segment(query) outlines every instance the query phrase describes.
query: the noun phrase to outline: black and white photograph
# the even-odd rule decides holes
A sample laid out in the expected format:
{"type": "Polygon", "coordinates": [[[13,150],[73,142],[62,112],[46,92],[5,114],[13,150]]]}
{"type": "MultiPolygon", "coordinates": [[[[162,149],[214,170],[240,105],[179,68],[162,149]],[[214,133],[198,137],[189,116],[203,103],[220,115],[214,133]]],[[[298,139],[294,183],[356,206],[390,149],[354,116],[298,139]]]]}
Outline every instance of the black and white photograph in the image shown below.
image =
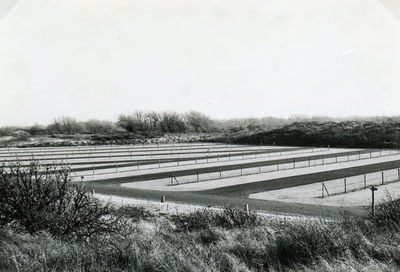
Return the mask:
{"type": "Polygon", "coordinates": [[[108,271],[239,272],[400,271],[400,1],[396,0],[125,0],[0,0],[0,271],[108,271]]]}

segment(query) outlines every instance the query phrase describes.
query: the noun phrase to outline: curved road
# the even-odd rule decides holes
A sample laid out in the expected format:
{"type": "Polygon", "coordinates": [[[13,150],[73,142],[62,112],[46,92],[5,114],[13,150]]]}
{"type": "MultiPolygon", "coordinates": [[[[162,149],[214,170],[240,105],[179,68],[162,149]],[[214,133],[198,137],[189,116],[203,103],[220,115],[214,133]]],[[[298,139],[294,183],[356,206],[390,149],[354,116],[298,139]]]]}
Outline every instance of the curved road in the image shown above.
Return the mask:
{"type": "MultiPolygon", "coordinates": [[[[361,175],[373,172],[388,170],[400,167],[400,160],[399,160],[370,165],[354,167],[337,170],[309,174],[250,183],[209,190],[193,192],[171,192],[148,190],[120,187],[120,183],[131,182],[133,177],[127,177],[89,182],[89,187],[99,193],[106,194],[146,199],[159,200],[161,196],[165,196],[168,201],[203,205],[208,206],[224,206],[228,205],[244,207],[242,206],[248,203],[251,209],[276,213],[282,213],[299,214],[321,216],[329,216],[334,215],[344,209],[358,213],[366,212],[364,208],[358,207],[338,207],[320,206],[305,204],[287,203],[276,201],[272,201],[249,199],[248,196],[253,193],[262,192],[325,181],[335,179],[344,178],[355,175],[361,175]]],[[[158,175],[165,176],[165,172],[160,174],[154,174],[153,179],[158,175]]]]}

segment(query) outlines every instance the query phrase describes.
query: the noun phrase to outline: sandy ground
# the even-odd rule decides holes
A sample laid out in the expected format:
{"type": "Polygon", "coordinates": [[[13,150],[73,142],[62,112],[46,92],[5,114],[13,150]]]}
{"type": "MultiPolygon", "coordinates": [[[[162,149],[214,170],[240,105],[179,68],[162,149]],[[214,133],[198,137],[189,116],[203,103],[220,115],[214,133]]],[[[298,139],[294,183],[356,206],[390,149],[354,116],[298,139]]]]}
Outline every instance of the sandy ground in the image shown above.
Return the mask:
{"type": "MultiPolygon", "coordinates": [[[[173,170],[179,171],[182,170],[190,170],[203,168],[206,166],[212,167],[238,164],[245,163],[254,163],[266,161],[275,161],[280,159],[297,158],[317,155],[334,154],[340,152],[351,152],[359,149],[329,149],[331,150],[316,151],[312,152],[302,153],[299,151],[292,154],[290,151],[282,152],[282,155],[276,154],[269,156],[266,155],[255,158],[253,154],[251,158],[242,159],[242,155],[232,156],[232,158],[229,162],[227,158],[221,158],[219,163],[216,158],[212,159],[207,163],[206,159],[198,160],[196,165],[194,158],[191,161],[183,162],[178,166],[176,162],[168,163],[162,163],[160,168],[156,165],[141,166],[138,172],[136,167],[120,168],[119,172],[115,172],[115,168],[110,173],[110,169],[98,170],[95,171],[96,175],[92,175],[93,171],[77,172],[79,176],[84,175],[86,181],[97,180],[103,180],[113,178],[136,176],[157,173],[162,173],[166,171],[173,170]]],[[[347,160],[347,156],[343,156],[343,158],[347,160]]],[[[353,157],[358,157],[358,155],[353,155],[353,157]]],[[[317,160],[319,164],[321,160],[317,160]]]]}
{"type": "MultiPolygon", "coordinates": [[[[269,200],[297,203],[333,206],[367,206],[372,204],[372,193],[369,188],[344,194],[337,195],[321,198],[321,183],[317,184],[314,184],[301,186],[259,193],[250,195],[250,198],[254,199],[269,200]],[[319,196],[316,198],[315,190],[318,186],[319,196]]],[[[400,198],[400,182],[395,182],[389,184],[377,186],[378,189],[375,193],[375,204],[378,204],[387,201],[389,195],[394,199],[400,198]]]]}
{"type": "MultiPolygon", "coordinates": [[[[131,198],[99,194],[96,193],[95,196],[99,200],[110,203],[114,205],[121,206],[127,205],[132,206],[144,207],[151,212],[156,213],[167,215],[171,215],[188,214],[200,210],[208,209],[222,212],[223,208],[205,206],[197,205],[192,205],[170,202],[166,202],[146,200],[131,198]]],[[[283,214],[260,212],[256,212],[259,214],[266,217],[271,218],[280,218],[296,220],[301,220],[305,218],[320,220],[320,218],[301,215],[287,215],[283,214]]],[[[245,207],[242,208],[245,209],[245,207]]]]}
{"type": "Polygon", "coordinates": [[[380,157],[376,158],[330,164],[310,167],[306,167],[286,170],[270,172],[258,174],[236,177],[214,180],[199,182],[195,182],[172,186],[170,184],[170,179],[162,179],[149,181],[125,183],[120,186],[125,187],[143,189],[165,191],[197,191],[213,189],[236,185],[256,182],[301,175],[326,171],[338,170],[340,169],[359,166],[363,166],[376,163],[392,161],[400,159],[400,155],[391,155],[393,156],[380,157]]]}

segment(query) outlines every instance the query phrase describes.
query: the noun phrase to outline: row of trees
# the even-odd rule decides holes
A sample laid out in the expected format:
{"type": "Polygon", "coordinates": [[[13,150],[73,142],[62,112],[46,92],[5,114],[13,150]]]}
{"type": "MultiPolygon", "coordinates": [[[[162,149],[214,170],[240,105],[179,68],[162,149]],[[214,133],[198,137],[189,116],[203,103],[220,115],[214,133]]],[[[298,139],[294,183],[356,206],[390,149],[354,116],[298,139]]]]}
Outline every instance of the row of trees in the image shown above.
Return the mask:
{"type": "Polygon", "coordinates": [[[109,134],[121,132],[137,132],[160,133],[184,133],[188,132],[201,133],[228,131],[237,131],[245,129],[254,130],[282,126],[288,123],[287,119],[283,119],[271,117],[261,118],[241,118],[225,120],[215,120],[200,112],[192,111],[183,114],[171,111],[166,112],[142,111],[137,110],[131,114],[124,115],[124,114],[119,115],[116,122],[93,119],[83,122],[79,121],[72,117],[66,116],[55,118],[51,124],[47,126],[36,124],[29,127],[6,127],[0,128],[0,136],[7,136],[14,135],[16,131],[24,131],[32,135],[59,134],[69,135],[74,134],[109,134]]]}
{"type": "Polygon", "coordinates": [[[258,130],[269,130],[273,128],[278,128],[298,122],[304,123],[317,122],[321,123],[332,122],[356,121],[389,122],[400,122],[400,116],[390,117],[383,116],[373,117],[357,117],[335,118],[324,116],[293,115],[286,119],[284,118],[266,117],[260,118],[239,118],[224,120],[215,120],[200,112],[192,111],[183,114],[171,111],[167,112],[143,111],[138,110],[130,114],[125,115],[123,114],[119,115],[116,122],[93,119],[84,122],[78,121],[74,118],[67,116],[54,119],[50,125],[44,126],[38,124],[28,127],[6,127],[0,128],[0,136],[8,136],[15,135],[15,132],[23,133],[19,136],[24,137],[23,132],[29,135],[60,134],[68,135],[75,134],[111,134],[121,132],[173,133],[178,133],[193,132],[198,133],[221,132],[228,131],[235,132],[243,130],[257,131],[258,130]]]}

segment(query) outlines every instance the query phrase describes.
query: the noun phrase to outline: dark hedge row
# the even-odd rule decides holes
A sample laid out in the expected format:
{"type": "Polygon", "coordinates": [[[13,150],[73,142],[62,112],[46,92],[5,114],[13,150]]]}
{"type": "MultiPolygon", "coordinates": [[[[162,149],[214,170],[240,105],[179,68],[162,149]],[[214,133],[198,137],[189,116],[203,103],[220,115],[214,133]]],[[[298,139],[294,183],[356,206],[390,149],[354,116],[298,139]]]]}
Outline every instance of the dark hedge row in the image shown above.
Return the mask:
{"type": "Polygon", "coordinates": [[[240,137],[231,141],[234,143],[242,144],[269,145],[275,143],[275,145],[292,146],[325,146],[349,148],[398,148],[400,141],[400,122],[349,122],[327,122],[323,123],[315,122],[297,122],[281,128],[246,136],[240,137]]]}

